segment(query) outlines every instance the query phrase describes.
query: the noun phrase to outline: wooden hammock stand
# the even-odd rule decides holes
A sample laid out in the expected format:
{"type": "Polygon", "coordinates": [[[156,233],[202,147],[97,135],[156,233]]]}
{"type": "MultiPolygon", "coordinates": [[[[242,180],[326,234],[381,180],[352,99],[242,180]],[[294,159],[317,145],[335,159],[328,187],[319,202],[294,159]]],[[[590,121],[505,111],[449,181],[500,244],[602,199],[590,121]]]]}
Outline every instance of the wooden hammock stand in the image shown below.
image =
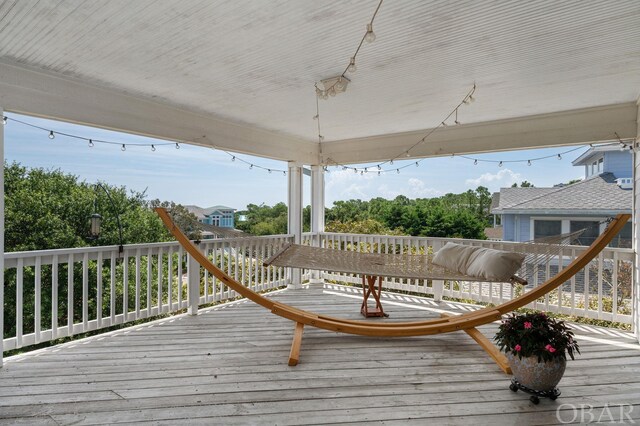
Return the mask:
{"type": "Polygon", "coordinates": [[[312,313],[266,298],[251,290],[232,278],[217,267],[191,242],[173,222],[165,208],[156,208],[155,210],[169,230],[189,254],[212,275],[241,295],[269,310],[274,314],[293,321],[295,325],[288,365],[293,366],[298,365],[304,325],[307,325],[331,331],[365,336],[394,337],[430,335],[458,331],[464,331],[476,341],[494,360],[505,373],[510,374],[510,370],[505,356],[476,327],[502,319],[503,315],[526,305],[541,297],[560,286],[583,268],[600,253],[619,232],[632,216],[628,214],[619,214],[609,224],[604,232],[583,252],[559,273],[536,288],[516,298],[497,306],[487,308],[457,316],[445,315],[441,318],[422,321],[383,323],[367,321],[349,320],[312,313]]]}

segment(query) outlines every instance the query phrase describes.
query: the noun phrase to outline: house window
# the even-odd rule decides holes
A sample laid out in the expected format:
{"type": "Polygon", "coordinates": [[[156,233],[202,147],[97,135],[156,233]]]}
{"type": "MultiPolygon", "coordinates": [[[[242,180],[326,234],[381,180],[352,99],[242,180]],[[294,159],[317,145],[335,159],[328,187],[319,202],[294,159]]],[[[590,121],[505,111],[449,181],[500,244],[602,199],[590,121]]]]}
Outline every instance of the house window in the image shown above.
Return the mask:
{"type": "Polygon", "coordinates": [[[534,220],[534,239],[544,238],[545,237],[556,236],[561,234],[562,224],[560,220],[534,220]]]}
{"type": "Polygon", "coordinates": [[[598,221],[570,221],[570,231],[571,233],[583,230],[583,231],[578,237],[577,241],[572,244],[588,246],[592,244],[596,240],[600,233],[600,227],[598,221]]]}
{"type": "Polygon", "coordinates": [[[603,158],[600,158],[598,161],[597,170],[598,168],[598,173],[602,173],[603,171],[603,158]]]}

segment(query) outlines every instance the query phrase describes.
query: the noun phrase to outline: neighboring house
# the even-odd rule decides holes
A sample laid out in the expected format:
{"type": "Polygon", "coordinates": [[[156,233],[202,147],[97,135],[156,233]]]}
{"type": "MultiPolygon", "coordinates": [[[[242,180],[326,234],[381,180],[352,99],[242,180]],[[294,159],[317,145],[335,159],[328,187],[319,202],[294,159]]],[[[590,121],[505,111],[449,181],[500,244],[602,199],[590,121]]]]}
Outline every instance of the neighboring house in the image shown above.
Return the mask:
{"type": "Polygon", "coordinates": [[[233,229],[235,225],[234,221],[235,209],[225,206],[219,205],[206,208],[202,208],[194,205],[185,206],[191,213],[195,214],[198,220],[202,223],[223,228],[229,228],[233,229]]]}
{"type": "MultiPolygon", "coordinates": [[[[492,213],[501,216],[502,232],[502,239],[506,241],[527,241],[543,237],[557,235],[587,228],[580,238],[579,244],[590,245],[603,229],[605,225],[595,226],[602,220],[620,213],[632,213],[632,153],[628,151],[621,151],[617,145],[592,147],[571,163],[575,166],[583,166],[585,170],[585,178],[577,183],[549,188],[502,188],[499,193],[494,194],[492,205],[492,213]]],[[[629,222],[611,246],[631,247],[632,231],[629,222]]]]}

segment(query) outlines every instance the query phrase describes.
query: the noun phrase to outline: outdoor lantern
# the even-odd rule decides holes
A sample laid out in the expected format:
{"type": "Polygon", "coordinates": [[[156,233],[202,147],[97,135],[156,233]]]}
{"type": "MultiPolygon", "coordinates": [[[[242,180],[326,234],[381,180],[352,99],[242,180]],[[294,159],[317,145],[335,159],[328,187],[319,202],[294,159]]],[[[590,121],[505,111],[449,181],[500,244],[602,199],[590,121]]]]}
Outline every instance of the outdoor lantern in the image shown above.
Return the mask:
{"type": "Polygon", "coordinates": [[[100,234],[101,228],[101,222],[102,218],[100,214],[96,213],[95,213],[91,215],[90,220],[90,233],[93,238],[98,238],[100,234]]]}

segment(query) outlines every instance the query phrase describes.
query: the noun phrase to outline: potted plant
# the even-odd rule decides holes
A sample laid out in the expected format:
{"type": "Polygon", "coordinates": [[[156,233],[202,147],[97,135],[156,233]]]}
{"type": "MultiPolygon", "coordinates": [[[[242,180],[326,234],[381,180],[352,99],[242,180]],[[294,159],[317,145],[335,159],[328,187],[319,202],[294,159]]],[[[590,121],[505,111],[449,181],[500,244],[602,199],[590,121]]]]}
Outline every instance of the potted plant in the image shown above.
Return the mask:
{"type": "Polygon", "coordinates": [[[521,389],[533,394],[531,400],[535,403],[539,402],[537,396],[547,396],[555,400],[560,393],[556,388],[565,370],[567,354],[574,360],[574,353],[580,353],[578,345],[570,328],[562,321],[551,318],[544,313],[530,313],[528,314],[513,314],[504,319],[494,339],[501,351],[505,352],[514,376],[511,387],[513,391],[521,389]]]}

